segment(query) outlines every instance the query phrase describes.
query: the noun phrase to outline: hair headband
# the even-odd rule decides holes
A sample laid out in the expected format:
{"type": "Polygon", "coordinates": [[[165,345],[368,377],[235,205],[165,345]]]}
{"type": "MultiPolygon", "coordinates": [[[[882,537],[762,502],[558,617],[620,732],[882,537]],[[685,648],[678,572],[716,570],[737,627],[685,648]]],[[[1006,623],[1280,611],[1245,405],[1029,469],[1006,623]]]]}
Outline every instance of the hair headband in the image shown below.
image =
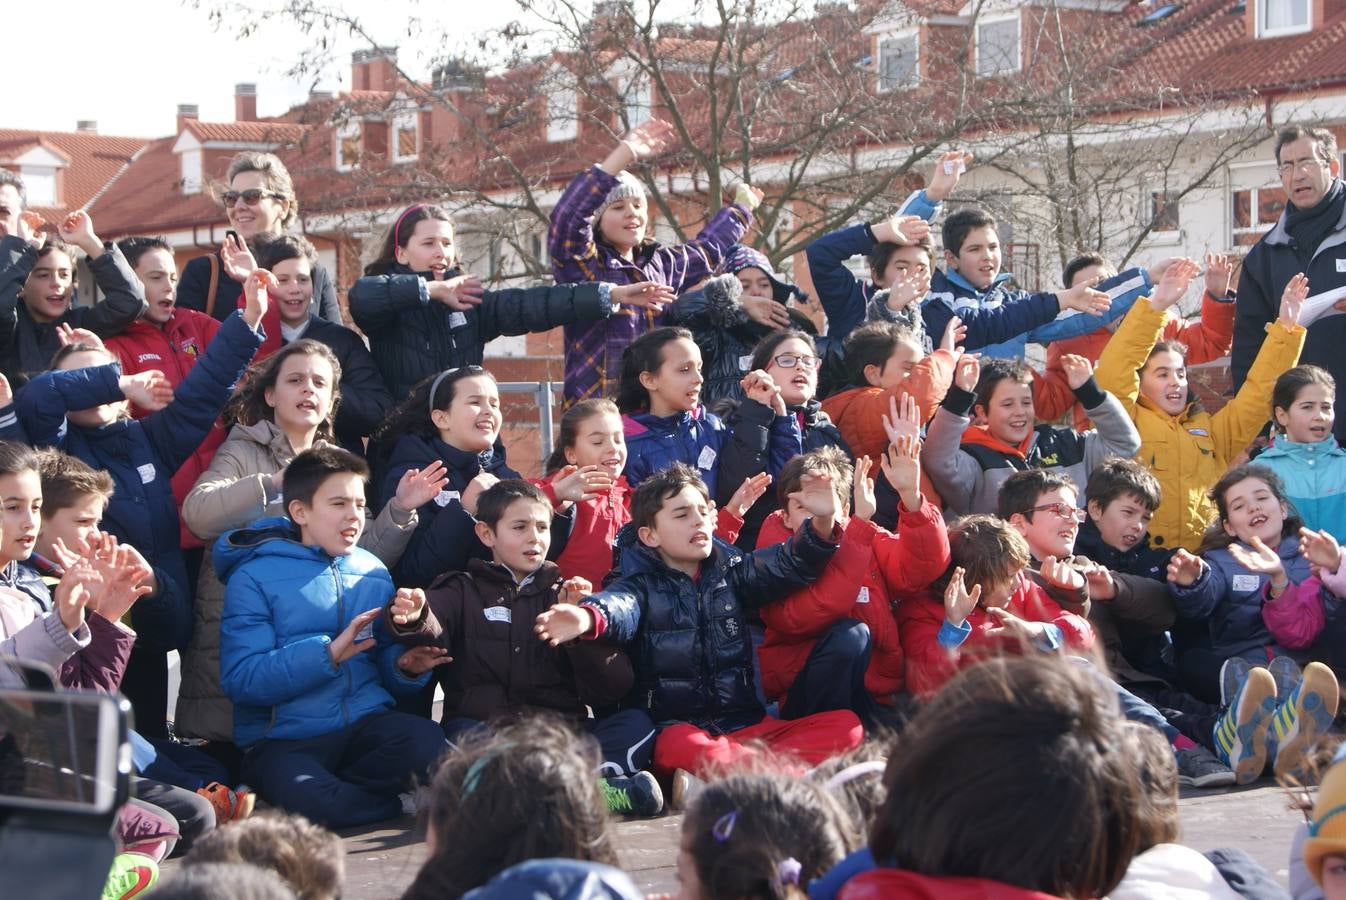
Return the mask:
{"type": "Polygon", "coordinates": [[[412,212],[427,209],[427,204],[414,204],[406,209],[398,218],[395,224],[393,235],[395,247],[400,246],[400,229],[403,222],[412,212]]]}
{"type": "Polygon", "coordinates": [[[436,408],[434,402],[435,396],[439,387],[446,378],[456,372],[458,367],[443,370],[435,379],[429,391],[428,397],[429,413],[432,415],[436,408]]]}
{"type": "Polygon", "coordinates": [[[824,788],[830,791],[859,778],[873,774],[882,774],[886,767],[886,761],[878,760],[872,760],[854,764],[843,769],[831,776],[824,784],[824,788]]]}

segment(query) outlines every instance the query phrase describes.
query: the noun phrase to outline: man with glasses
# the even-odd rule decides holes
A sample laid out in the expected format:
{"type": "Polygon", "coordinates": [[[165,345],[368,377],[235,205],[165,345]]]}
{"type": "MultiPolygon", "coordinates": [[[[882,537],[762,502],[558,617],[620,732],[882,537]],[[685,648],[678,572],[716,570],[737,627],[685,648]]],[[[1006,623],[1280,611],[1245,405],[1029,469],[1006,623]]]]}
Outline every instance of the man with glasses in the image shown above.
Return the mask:
{"type": "MultiPolygon", "coordinates": [[[[1346,191],[1342,184],[1337,142],[1333,134],[1325,129],[1290,126],[1278,132],[1275,149],[1278,170],[1287,198],[1286,208],[1273,228],[1251,249],[1244,261],[1238,288],[1237,313],[1232,354],[1232,372],[1235,390],[1242,384],[1263,340],[1266,325],[1276,318],[1283,290],[1293,276],[1303,271],[1308,277],[1310,296],[1346,286],[1346,191]]],[[[1299,361],[1326,368],[1339,381],[1346,377],[1346,315],[1330,315],[1309,323],[1307,340],[1299,361]]],[[[1338,441],[1346,440],[1346,416],[1338,416],[1335,428],[1338,441]]],[[[1346,311],[1345,302],[1337,304],[1341,311],[1346,311]]]]}

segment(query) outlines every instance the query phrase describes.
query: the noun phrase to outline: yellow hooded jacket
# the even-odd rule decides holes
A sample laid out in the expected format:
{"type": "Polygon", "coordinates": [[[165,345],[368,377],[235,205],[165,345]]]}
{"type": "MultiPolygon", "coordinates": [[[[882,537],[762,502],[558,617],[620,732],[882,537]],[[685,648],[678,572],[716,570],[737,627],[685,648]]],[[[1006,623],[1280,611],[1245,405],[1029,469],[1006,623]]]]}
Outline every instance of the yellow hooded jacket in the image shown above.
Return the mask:
{"type": "Polygon", "coordinates": [[[1135,459],[1154,473],[1162,488],[1162,501],[1150,524],[1150,536],[1156,548],[1196,550],[1208,525],[1215,519],[1216,508],[1206,494],[1229,467],[1232,460],[1251,443],[1269,417],[1272,388],[1279,375],[1296,364],[1305,340],[1305,327],[1298,325],[1288,331],[1276,321],[1267,326],[1267,336],[1240,390],[1230,403],[1212,416],[1193,401],[1180,415],[1171,416],[1140,394],[1140,370],[1160,338],[1167,314],[1142,299],[1133,306],[1101,355],[1095,375],[1099,387],[1117,396],[1132,418],[1141,437],[1141,450],[1135,459]]]}

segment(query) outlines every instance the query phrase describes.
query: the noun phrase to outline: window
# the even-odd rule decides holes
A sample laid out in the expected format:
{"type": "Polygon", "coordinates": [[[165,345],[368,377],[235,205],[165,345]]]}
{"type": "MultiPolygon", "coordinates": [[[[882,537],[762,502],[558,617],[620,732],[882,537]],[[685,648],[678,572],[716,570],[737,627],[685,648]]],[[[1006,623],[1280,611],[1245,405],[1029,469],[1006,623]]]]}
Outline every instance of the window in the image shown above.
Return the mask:
{"type": "Polygon", "coordinates": [[[642,75],[638,75],[629,82],[622,93],[622,99],[626,123],[630,126],[634,126],[651,118],[653,114],[650,82],[642,75]]]}
{"type": "Polygon", "coordinates": [[[53,167],[40,166],[20,166],[20,174],[25,186],[28,205],[36,207],[51,206],[57,205],[56,189],[57,169],[53,167]]]}
{"type": "Polygon", "coordinates": [[[185,150],[180,156],[182,183],[183,194],[195,194],[201,192],[203,185],[203,154],[201,149],[185,150]]]}
{"type": "Polygon", "coordinates": [[[1259,37],[1271,37],[1308,31],[1310,27],[1310,19],[1309,0],[1257,0],[1257,31],[1259,37]]]}
{"type": "Polygon", "coordinates": [[[1020,53],[1020,25],[1018,13],[1009,17],[984,20],[977,23],[975,48],[977,76],[985,77],[1018,72],[1021,68],[1020,53]]]}
{"type": "Polygon", "coordinates": [[[549,267],[548,251],[546,235],[534,232],[530,236],[530,252],[533,260],[539,267],[544,268],[549,267]]]}
{"type": "Polygon", "coordinates": [[[1165,234],[1178,232],[1180,228],[1180,206],[1178,197],[1176,193],[1161,191],[1150,191],[1150,212],[1151,232],[1165,234]]]}
{"type": "Polygon", "coordinates": [[[344,124],[337,129],[335,138],[336,142],[336,168],[340,171],[347,171],[358,166],[361,153],[361,130],[359,121],[352,121],[344,124]]]}
{"type": "Polygon", "coordinates": [[[1256,243],[1265,231],[1278,220],[1286,205],[1286,196],[1283,188],[1277,185],[1234,190],[1231,195],[1232,246],[1250,246],[1256,243]]]}
{"type": "Polygon", "coordinates": [[[415,160],[419,154],[418,115],[414,110],[397,116],[393,119],[393,133],[392,154],[393,162],[397,163],[415,160]]]}
{"type": "Polygon", "coordinates": [[[885,91],[917,84],[919,80],[919,39],[916,31],[904,34],[892,35],[881,38],[878,45],[879,67],[879,91],[885,91]]]}
{"type": "Polygon", "coordinates": [[[546,97],[547,129],[547,141],[555,142],[575,139],[578,135],[578,94],[573,85],[556,85],[551,88],[546,97]]]}

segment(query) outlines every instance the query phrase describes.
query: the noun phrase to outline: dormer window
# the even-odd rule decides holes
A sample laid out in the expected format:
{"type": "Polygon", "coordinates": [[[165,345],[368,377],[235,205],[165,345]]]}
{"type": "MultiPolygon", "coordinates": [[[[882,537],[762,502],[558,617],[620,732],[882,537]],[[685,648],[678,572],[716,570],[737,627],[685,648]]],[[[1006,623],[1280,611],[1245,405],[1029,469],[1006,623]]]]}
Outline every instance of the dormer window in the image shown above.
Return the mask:
{"type": "Polygon", "coordinates": [[[340,171],[348,171],[358,166],[361,152],[361,129],[359,120],[353,120],[344,123],[335,130],[335,166],[340,171]]]}
{"type": "Polygon", "coordinates": [[[419,115],[414,109],[394,116],[392,127],[392,159],[394,163],[404,163],[416,160],[419,155],[419,115]]]}
{"type": "Polygon", "coordinates": [[[52,166],[26,166],[20,166],[20,176],[24,183],[27,196],[27,201],[30,206],[40,207],[57,205],[57,169],[52,166]]]}
{"type": "Polygon", "coordinates": [[[1254,0],[1257,7],[1257,36],[1263,38],[1301,33],[1310,30],[1310,0],[1254,0]]]}
{"type": "Polygon", "coordinates": [[[622,92],[623,109],[629,126],[634,126],[651,118],[653,111],[650,82],[643,74],[637,74],[624,88],[622,92]]]}
{"type": "Polygon", "coordinates": [[[913,30],[881,36],[878,43],[878,90],[885,91],[919,84],[919,34],[913,30]]]}
{"type": "Polygon", "coordinates": [[[554,78],[546,91],[546,110],[547,120],[546,135],[549,142],[572,140],[578,136],[579,125],[578,116],[579,96],[573,78],[565,77],[554,78]]]}
{"type": "Polygon", "coordinates": [[[200,193],[204,187],[203,164],[203,143],[189,130],[183,130],[173,148],[173,152],[178,156],[180,168],[180,185],[183,193],[189,195],[200,193]]]}
{"type": "Polygon", "coordinates": [[[990,17],[979,19],[976,25],[975,48],[976,74],[981,77],[991,77],[1016,73],[1021,70],[1021,44],[1019,15],[1017,11],[1006,16],[990,17]]]}

